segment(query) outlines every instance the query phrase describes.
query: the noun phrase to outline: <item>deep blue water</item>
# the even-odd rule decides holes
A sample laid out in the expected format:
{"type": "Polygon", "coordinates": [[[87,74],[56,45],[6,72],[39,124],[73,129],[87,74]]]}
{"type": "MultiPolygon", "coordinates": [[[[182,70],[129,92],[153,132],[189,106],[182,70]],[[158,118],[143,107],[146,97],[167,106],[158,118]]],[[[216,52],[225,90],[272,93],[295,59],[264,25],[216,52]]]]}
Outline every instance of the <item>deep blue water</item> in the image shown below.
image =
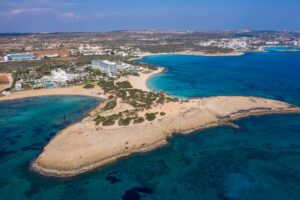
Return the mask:
{"type": "MultiPolygon", "coordinates": [[[[46,200],[85,199],[116,200],[120,199],[131,200],[141,199],[210,200],[219,199],[223,200],[234,199],[270,199],[275,200],[300,199],[300,115],[277,115],[247,118],[236,122],[241,128],[220,127],[184,136],[179,135],[171,139],[168,145],[150,152],[131,156],[105,167],[81,176],[69,179],[59,179],[43,177],[28,170],[29,163],[39,154],[42,147],[60,130],[71,123],[81,119],[85,111],[90,109],[99,103],[96,99],[84,97],[64,97],[46,97],[0,102],[0,199],[41,199],[46,200]]],[[[203,74],[199,75],[199,64],[195,67],[196,60],[204,58],[190,57],[194,64],[182,60],[182,56],[161,57],[162,61],[158,61],[154,56],[155,63],[161,66],[166,63],[171,66],[183,67],[184,70],[174,67],[162,76],[170,76],[169,81],[179,85],[175,90],[171,90],[172,84],[167,84],[166,91],[176,95],[189,97],[194,96],[227,95],[234,93],[243,95],[250,94],[257,96],[283,96],[291,102],[300,103],[299,94],[286,89],[294,83],[293,90],[299,85],[296,60],[300,59],[292,53],[278,59],[270,53],[261,53],[283,63],[286,58],[286,70],[281,69],[277,62],[274,69],[281,70],[283,78],[269,67],[265,70],[262,66],[255,67],[256,63],[254,58],[259,55],[248,54],[244,57],[243,66],[249,66],[244,69],[234,59],[242,59],[242,57],[218,58],[208,58],[213,65],[208,65],[200,70],[203,74]],[[206,78],[205,87],[201,86],[202,90],[197,89],[202,78],[206,78]],[[273,84],[269,83],[272,77],[276,77],[283,82],[279,84],[273,79],[273,84]],[[248,82],[256,83],[256,87],[246,87],[248,82]],[[232,74],[237,74],[243,78],[235,80],[232,74]],[[229,67],[228,61],[235,63],[236,67],[229,67]],[[221,80],[216,86],[212,80],[221,80]],[[204,74],[205,70],[216,73],[204,74]],[[291,66],[293,73],[288,70],[287,66],[291,66]],[[188,69],[195,73],[187,73],[188,69]],[[235,88],[239,90],[233,91],[229,89],[235,88]],[[283,89],[277,89],[281,84],[283,89]],[[186,90],[180,90],[184,85],[186,90]],[[218,69],[212,69],[216,65],[218,69]],[[214,77],[217,72],[218,78],[214,77]],[[222,88],[218,90],[217,85],[222,88]],[[214,64],[217,60],[218,65],[214,64]]],[[[271,62],[266,58],[265,63],[271,62]]],[[[156,86],[159,90],[163,89],[156,86]]]]}
{"type": "Polygon", "coordinates": [[[286,101],[295,104],[300,105],[300,52],[265,52],[263,53],[248,53],[243,56],[213,57],[178,55],[167,55],[144,57],[141,61],[160,66],[166,67],[168,71],[163,74],[156,75],[148,81],[148,85],[155,90],[162,90],[176,96],[193,97],[201,97],[225,95],[238,95],[257,96],[286,101]]]}

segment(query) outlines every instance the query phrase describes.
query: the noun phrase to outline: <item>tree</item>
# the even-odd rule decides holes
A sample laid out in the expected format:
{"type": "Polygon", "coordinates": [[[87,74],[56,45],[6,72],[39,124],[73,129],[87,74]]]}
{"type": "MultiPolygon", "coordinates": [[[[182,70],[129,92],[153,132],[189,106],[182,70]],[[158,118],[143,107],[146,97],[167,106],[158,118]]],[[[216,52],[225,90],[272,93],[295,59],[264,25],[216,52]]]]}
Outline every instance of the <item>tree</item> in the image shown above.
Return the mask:
{"type": "Polygon", "coordinates": [[[146,120],[150,121],[154,121],[156,118],[156,117],[155,113],[147,113],[145,114],[146,120]]]}

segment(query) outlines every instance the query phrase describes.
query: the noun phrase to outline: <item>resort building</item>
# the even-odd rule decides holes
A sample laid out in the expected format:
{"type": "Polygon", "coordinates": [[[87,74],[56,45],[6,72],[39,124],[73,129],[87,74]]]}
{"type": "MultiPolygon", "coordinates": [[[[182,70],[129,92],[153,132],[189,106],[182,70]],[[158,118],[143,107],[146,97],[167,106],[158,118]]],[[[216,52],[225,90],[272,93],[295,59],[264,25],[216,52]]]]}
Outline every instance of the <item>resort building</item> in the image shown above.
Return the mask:
{"type": "Polygon", "coordinates": [[[71,74],[65,73],[67,72],[59,68],[51,71],[51,75],[49,76],[43,76],[41,79],[42,82],[45,83],[65,83],[74,79],[78,77],[77,76],[76,74],[71,74]]]}
{"type": "Polygon", "coordinates": [[[33,55],[34,54],[29,53],[20,53],[16,54],[8,54],[7,57],[7,61],[20,61],[33,60],[37,58],[33,55]]]}
{"type": "Polygon", "coordinates": [[[113,77],[117,76],[118,72],[118,66],[115,62],[111,62],[106,60],[102,61],[104,60],[92,60],[91,64],[93,69],[98,69],[112,77],[113,77]]]}
{"type": "Polygon", "coordinates": [[[142,68],[138,66],[136,66],[129,64],[125,63],[121,63],[118,65],[118,69],[119,71],[134,72],[138,72],[142,70],[142,68]]]}

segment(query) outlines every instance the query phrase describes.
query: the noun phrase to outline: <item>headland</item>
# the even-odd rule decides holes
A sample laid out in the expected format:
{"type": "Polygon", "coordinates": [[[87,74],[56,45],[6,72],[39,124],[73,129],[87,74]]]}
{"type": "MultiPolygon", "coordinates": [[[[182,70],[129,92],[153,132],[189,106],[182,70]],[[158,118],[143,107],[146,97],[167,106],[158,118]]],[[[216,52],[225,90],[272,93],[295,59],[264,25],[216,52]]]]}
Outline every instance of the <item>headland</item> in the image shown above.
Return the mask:
{"type": "Polygon", "coordinates": [[[142,53],[138,58],[129,59],[132,60],[134,60],[143,58],[148,56],[165,55],[184,55],[201,56],[241,56],[245,55],[245,52],[240,51],[226,52],[212,53],[201,51],[178,51],[176,52],[172,52],[154,53],[146,52],[142,53]]]}

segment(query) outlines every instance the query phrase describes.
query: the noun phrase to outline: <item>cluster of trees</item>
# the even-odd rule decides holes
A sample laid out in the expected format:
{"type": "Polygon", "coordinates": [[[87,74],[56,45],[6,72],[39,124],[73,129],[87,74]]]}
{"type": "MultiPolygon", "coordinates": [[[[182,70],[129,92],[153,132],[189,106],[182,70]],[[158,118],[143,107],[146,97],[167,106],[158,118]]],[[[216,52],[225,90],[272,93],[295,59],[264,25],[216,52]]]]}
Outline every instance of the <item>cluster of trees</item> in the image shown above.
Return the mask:
{"type": "Polygon", "coordinates": [[[132,88],[132,85],[127,81],[120,82],[116,82],[116,83],[112,80],[104,81],[106,80],[100,80],[98,84],[106,93],[109,92],[115,94],[117,98],[120,98],[125,101],[129,104],[136,108],[141,108],[150,109],[153,103],[154,104],[155,103],[162,104],[166,102],[173,101],[178,101],[178,99],[174,98],[166,97],[163,93],[159,93],[149,92],[138,89],[132,88]]]}
{"type": "MultiPolygon", "coordinates": [[[[108,116],[103,116],[99,114],[98,115],[94,120],[98,126],[98,124],[102,124],[104,126],[109,126],[114,125],[117,121],[119,126],[128,126],[133,120],[133,124],[143,123],[145,120],[146,119],[148,121],[153,121],[156,119],[156,115],[159,113],[147,113],[145,114],[145,118],[143,117],[138,116],[137,114],[133,115],[128,115],[128,111],[124,111],[117,114],[113,114],[108,116]]],[[[161,117],[162,116],[166,114],[163,112],[160,113],[161,117]]]]}
{"type": "Polygon", "coordinates": [[[113,80],[101,80],[98,84],[105,92],[110,94],[109,99],[106,104],[101,110],[105,111],[113,109],[117,106],[117,99],[121,99],[125,102],[134,107],[135,109],[131,111],[124,111],[117,114],[106,116],[101,115],[101,113],[95,118],[96,124],[102,124],[103,126],[107,126],[114,125],[117,121],[119,126],[126,126],[133,122],[135,124],[144,122],[145,120],[150,121],[154,121],[157,115],[163,116],[167,113],[162,112],[160,113],[148,113],[143,117],[138,116],[138,112],[145,109],[147,110],[151,108],[153,104],[162,104],[166,102],[177,101],[179,99],[168,97],[162,93],[149,92],[133,88],[130,82],[126,81],[120,82],[116,82],[113,80]]]}
{"type": "Polygon", "coordinates": [[[129,114],[125,111],[123,112],[118,113],[120,114],[114,114],[107,116],[103,116],[99,114],[94,120],[98,126],[98,124],[102,124],[104,126],[109,126],[114,125],[117,121],[119,126],[127,126],[133,121],[134,124],[136,124],[144,122],[146,120],[142,117],[140,117],[136,115],[126,115],[129,114]]]}

